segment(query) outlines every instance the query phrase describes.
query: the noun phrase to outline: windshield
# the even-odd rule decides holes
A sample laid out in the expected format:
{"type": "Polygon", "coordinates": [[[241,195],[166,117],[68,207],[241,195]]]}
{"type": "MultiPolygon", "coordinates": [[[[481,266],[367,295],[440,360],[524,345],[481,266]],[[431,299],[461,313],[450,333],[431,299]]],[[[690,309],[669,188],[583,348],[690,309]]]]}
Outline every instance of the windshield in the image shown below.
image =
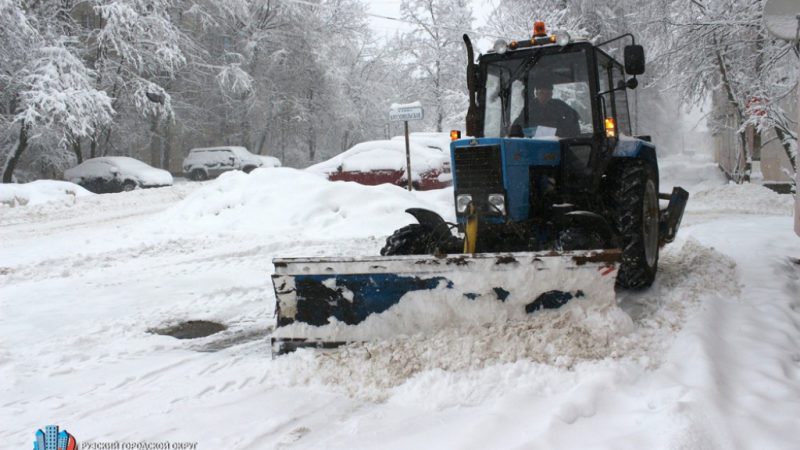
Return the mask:
{"type": "Polygon", "coordinates": [[[586,54],[583,50],[579,52],[548,54],[536,54],[531,57],[488,63],[487,72],[484,123],[484,135],[488,137],[527,136],[549,136],[570,137],[593,134],[591,103],[586,54]]]}

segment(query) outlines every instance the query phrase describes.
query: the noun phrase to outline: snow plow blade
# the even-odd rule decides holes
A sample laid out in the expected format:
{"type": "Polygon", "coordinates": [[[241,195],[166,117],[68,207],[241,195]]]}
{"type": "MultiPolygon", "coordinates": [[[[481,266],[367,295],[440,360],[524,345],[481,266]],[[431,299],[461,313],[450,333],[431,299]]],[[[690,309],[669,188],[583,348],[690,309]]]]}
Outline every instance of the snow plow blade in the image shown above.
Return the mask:
{"type": "Polygon", "coordinates": [[[272,336],[273,355],[287,353],[301,347],[332,348],[346,343],[391,337],[392,324],[381,323],[379,317],[392,313],[400,316],[403,322],[435,330],[443,326],[484,322],[486,309],[475,308],[500,308],[492,313],[492,320],[520,319],[540,309],[557,308],[573,298],[613,297],[620,251],[614,249],[564,252],[490,253],[441,257],[424,255],[348,258],[280,258],[274,260],[275,272],[272,277],[275,291],[277,327],[272,336]],[[438,322],[430,317],[439,314],[438,322]]]}

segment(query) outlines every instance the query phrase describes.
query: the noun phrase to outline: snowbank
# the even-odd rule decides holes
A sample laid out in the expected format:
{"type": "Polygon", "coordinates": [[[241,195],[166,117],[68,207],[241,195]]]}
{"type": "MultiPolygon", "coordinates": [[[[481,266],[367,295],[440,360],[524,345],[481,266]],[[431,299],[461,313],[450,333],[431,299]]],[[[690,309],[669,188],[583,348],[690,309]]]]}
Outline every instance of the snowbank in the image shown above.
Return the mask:
{"type": "Polygon", "coordinates": [[[40,180],[24,184],[0,184],[0,205],[11,206],[9,207],[41,204],[56,201],[66,204],[74,204],[76,197],[95,195],[82,187],[70,182],[51,180],[40,180]]]}
{"type": "Polygon", "coordinates": [[[245,232],[274,237],[282,240],[290,238],[325,239],[332,240],[346,238],[390,235],[399,225],[415,222],[413,218],[404,212],[409,207],[421,207],[442,211],[446,220],[454,220],[451,189],[419,192],[409,192],[393,185],[368,186],[347,182],[330,182],[315,174],[289,168],[275,168],[268,170],[257,170],[248,175],[240,172],[228,172],[192,194],[166,213],[158,229],[162,232],[228,233],[245,232]]]}
{"type": "Polygon", "coordinates": [[[666,157],[660,157],[658,163],[660,179],[660,192],[671,192],[672,186],[680,186],[692,193],[711,188],[719,187],[727,184],[727,179],[716,162],[707,158],[699,158],[688,155],[678,155],[666,157]]]}
{"type": "Polygon", "coordinates": [[[792,195],[785,195],[779,194],[763,186],[755,184],[732,184],[714,187],[691,193],[687,207],[687,211],[695,213],[712,214],[732,213],[741,214],[789,216],[793,215],[794,201],[792,195]]]}

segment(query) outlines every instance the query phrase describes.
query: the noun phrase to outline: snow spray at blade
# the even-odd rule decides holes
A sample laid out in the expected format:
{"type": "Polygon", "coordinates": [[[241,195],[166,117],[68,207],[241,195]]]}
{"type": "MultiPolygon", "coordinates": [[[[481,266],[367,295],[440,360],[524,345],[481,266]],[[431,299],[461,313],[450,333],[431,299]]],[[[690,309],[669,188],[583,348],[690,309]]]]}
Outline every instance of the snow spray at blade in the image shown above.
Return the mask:
{"type": "Polygon", "coordinates": [[[620,252],[616,250],[595,250],[559,253],[548,252],[494,253],[442,257],[422,255],[355,258],[307,258],[275,259],[274,281],[278,327],[273,335],[273,351],[280,354],[302,347],[332,347],[350,342],[392,338],[398,335],[435,332],[443,327],[481,325],[524,319],[528,315],[542,309],[557,308],[571,300],[614,302],[614,289],[620,252]]]}

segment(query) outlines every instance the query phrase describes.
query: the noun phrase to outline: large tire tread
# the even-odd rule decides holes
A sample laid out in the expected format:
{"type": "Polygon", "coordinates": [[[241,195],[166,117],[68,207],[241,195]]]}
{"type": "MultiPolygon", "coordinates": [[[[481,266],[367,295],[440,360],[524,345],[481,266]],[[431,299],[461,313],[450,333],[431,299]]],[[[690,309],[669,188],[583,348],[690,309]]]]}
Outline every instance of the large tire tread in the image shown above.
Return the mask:
{"type": "Polygon", "coordinates": [[[460,251],[463,246],[463,242],[458,238],[452,235],[441,238],[434,232],[430,228],[420,224],[410,224],[397,230],[387,238],[384,246],[379,253],[384,256],[403,255],[419,255],[434,254],[442,252],[447,253],[460,251]]]}
{"type": "Polygon", "coordinates": [[[654,281],[658,263],[658,246],[656,246],[655,262],[652,266],[648,265],[645,252],[643,205],[647,184],[650,179],[654,181],[657,196],[658,182],[654,169],[646,162],[639,160],[616,162],[609,170],[607,178],[607,199],[612,221],[620,236],[622,248],[622,258],[617,279],[617,285],[623,288],[632,289],[641,289],[649,287],[654,281]]]}

